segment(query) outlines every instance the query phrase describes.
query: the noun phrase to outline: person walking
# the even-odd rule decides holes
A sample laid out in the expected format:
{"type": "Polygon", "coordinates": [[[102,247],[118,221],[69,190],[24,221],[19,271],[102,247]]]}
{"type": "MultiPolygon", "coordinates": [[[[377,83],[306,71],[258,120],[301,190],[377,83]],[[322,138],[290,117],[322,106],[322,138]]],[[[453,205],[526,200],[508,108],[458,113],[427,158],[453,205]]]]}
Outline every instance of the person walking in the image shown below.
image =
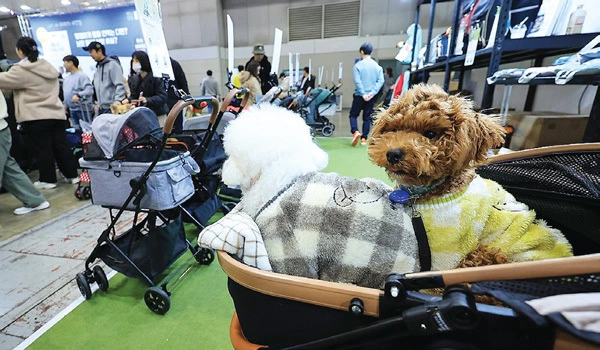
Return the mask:
{"type": "Polygon", "coordinates": [[[88,77],[79,67],[79,62],[78,58],[72,55],[68,55],[63,58],[63,65],[66,71],[70,73],[63,83],[63,93],[64,99],[63,104],[71,120],[72,127],[79,131],[83,131],[79,120],[83,120],[90,125],[86,126],[90,129],[92,120],[91,116],[93,111],[93,85],[88,77]]]}
{"type": "Polygon", "coordinates": [[[149,108],[157,115],[160,125],[164,125],[168,111],[167,101],[168,97],[164,82],[161,78],[154,77],[151,66],[149,57],[147,53],[143,51],[136,51],[132,53],[131,69],[135,74],[134,79],[130,79],[130,91],[131,89],[130,99],[124,99],[121,103],[126,104],[133,100],[138,100],[138,106],[144,106],[149,108]]]}
{"type": "MultiPolygon", "coordinates": [[[[211,69],[206,71],[207,77],[204,78],[201,83],[201,88],[200,88],[202,96],[210,96],[214,97],[218,100],[220,96],[219,89],[219,85],[216,79],[212,75],[213,73],[211,69]]],[[[211,113],[212,111],[212,105],[210,102],[208,105],[208,112],[211,113]]]]}
{"type": "Polygon", "coordinates": [[[39,56],[38,46],[34,39],[27,37],[22,37],[16,41],[16,53],[21,60],[12,66],[8,72],[0,73],[0,88],[13,90],[16,121],[20,123],[25,140],[37,162],[39,170],[39,180],[33,184],[37,189],[50,189],[56,187],[57,178],[55,166],[55,161],[61,173],[65,176],[67,182],[78,183],[77,161],[68,144],[65,131],[66,119],[63,106],[59,98],[58,71],[47,61],[39,56]]]}
{"type": "Polygon", "coordinates": [[[99,114],[110,113],[110,105],[116,102],[121,103],[126,97],[126,90],[124,84],[123,69],[118,61],[110,57],[106,56],[106,50],[103,44],[94,40],[87,47],[83,48],[97,63],[93,79],[93,84],[97,101],[99,108],[99,114]]]}
{"type": "Polygon", "coordinates": [[[0,187],[5,189],[23,203],[23,207],[17,208],[12,212],[16,215],[20,215],[49,208],[50,204],[31,182],[29,178],[22,170],[14,158],[10,155],[11,143],[11,132],[5,119],[8,115],[7,104],[1,89],[0,91],[0,187]]]}
{"type": "Polygon", "coordinates": [[[353,66],[353,75],[355,86],[355,90],[353,94],[353,100],[349,116],[352,138],[351,145],[355,147],[360,138],[362,145],[366,145],[366,140],[370,131],[371,119],[371,115],[373,111],[374,101],[373,97],[379,92],[384,82],[383,71],[381,67],[371,56],[374,47],[369,43],[365,43],[359,48],[360,60],[353,66]],[[358,129],[358,125],[357,118],[362,110],[363,116],[362,134],[358,129]]]}

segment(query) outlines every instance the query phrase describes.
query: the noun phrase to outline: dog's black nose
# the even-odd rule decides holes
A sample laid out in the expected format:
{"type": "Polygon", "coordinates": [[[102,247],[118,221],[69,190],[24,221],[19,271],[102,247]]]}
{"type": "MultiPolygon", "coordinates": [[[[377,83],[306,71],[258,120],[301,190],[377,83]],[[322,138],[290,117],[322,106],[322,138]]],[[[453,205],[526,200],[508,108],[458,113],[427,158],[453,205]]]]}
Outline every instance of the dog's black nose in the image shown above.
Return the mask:
{"type": "Polygon", "coordinates": [[[397,163],[403,159],[404,153],[401,149],[392,149],[388,151],[387,151],[386,155],[387,159],[390,164],[395,164],[397,163]]]}

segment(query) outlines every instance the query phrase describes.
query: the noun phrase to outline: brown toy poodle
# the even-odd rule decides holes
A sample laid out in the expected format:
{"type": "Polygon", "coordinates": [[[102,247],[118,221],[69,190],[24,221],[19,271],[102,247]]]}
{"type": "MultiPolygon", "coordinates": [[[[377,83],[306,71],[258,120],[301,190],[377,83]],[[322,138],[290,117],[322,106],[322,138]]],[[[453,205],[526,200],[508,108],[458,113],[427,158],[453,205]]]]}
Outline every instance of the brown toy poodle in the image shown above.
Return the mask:
{"type": "Polygon", "coordinates": [[[505,131],[493,118],[474,111],[472,102],[462,97],[449,95],[436,85],[418,84],[392,102],[389,109],[379,111],[374,120],[374,125],[369,142],[368,154],[372,162],[384,168],[392,180],[396,181],[396,188],[407,195],[406,205],[412,206],[414,213],[421,215],[430,245],[432,269],[437,270],[518,261],[525,261],[568,256],[572,255],[571,246],[561,232],[548,226],[544,221],[535,218],[535,212],[516,200],[497,183],[479,177],[475,172],[475,167],[485,161],[490,149],[503,145],[505,131]]]}

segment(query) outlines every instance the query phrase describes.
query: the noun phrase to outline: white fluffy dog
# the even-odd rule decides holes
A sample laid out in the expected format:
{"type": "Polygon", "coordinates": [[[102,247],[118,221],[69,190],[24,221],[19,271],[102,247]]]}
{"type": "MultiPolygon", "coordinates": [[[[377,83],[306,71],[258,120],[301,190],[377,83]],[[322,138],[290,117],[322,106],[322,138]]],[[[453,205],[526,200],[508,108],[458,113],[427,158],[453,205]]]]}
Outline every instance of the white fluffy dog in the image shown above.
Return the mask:
{"type": "Polygon", "coordinates": [[[393,208],[388,198],[389,186],[377,181],[363,181],[333,173],[318,173],[328,164],[328,155],[314,142],[309,128],[300,116],[286,109],[269,105],[259,105],[244,111],[225,128],[224,135],[224,148],[228,158],[223,167],[222,176],[224,182],[230,186],[239,185],[242,191],[241,210],[252,218],[260,230],[273,271],[293,275],[377,288],[390,272],[412,272],[420,268],[417,250],[417,244],[409,217],[403,208],[393,208]]]}
{"type": "Polygon", "coordinates": [[[225,151],[229,159],[223,164],[222,178],[224,183],[231,186],[239,186],[243,194],[243,210],[252,217],[266,202],[272,198],[283,188],[299,176],[324,169],[328,163],[328,154],[314,143],[310,134],[310,129],[301,117],[289,110],[267,104],[260,104],[242,112],[238,118],[230,122],[226,128],[223,138],[225,151]]]}

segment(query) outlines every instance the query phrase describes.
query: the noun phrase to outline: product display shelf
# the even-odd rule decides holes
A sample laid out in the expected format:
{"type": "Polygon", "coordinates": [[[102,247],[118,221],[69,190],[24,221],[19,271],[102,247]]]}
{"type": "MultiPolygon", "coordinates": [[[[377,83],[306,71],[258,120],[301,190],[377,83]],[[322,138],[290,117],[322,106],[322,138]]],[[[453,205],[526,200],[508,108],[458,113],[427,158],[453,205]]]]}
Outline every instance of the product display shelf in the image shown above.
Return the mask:
{"type": "MultiPolygon", "coordinates": [[[[458,73],[458,90],[462,89],[463,73],[468,70],[487,67],[487,77],[492,76],[499,68],[500,64],[504,64],[528,60],[534,60],[534,67],[541,67],[545,57],[573,54],[578,51],[596,37],[599,33],[589,33],[516,39],[504,38],[508,28],[509,10],[512,5],[512,0],[502,0],[498,26],[492,47],[480,49],[476,52],[474,61],[471,66],[464,66],[466,55],[451,55],[437,58],[435,62],[426,63],[423,68],[412,70],[411,75],[411,83],[427,82],[430,72],[444,72],[444,89],[448,91],[453,71],[458,73]]],[[[430,4],[430,20],[428,26],[427,46],[425,57],[429,57],[429,44],[432,40],[436,7],[437,3],[454,1],[453,23],[452,28],[458,28],[462,16],[461,11],[463,0],[430,0],[421,2],[417,5],[415,21],[418,24],[421,5],[430,4]]],[[[584,138],[584,142],[591,142],[600,141],[600,91],[596,94],[584,138]]],[[[518,84],[517,79],[507,79],[485,85],[480,107],[484,110],[492,108],[495,85],[507,85],[518,84]]],[[[519,85],[529,85],[524,111],[531,111],[537,85],[547,85],[554,84],[554,78],[537,78],[526,84],[519,85]]],[[[567,85],[598,85],[600,77],[594,76],[588,76],[582,77],[576,76],[567,85]]],[[[456,44],[456,38],[451,36],[448,43],[448,53],[454,53],[456,44]]]]}
{"type": "MultiPolygon", "coordinates": [[[[593,104],[589,116],[586,128],[583,137],[583,142],[600,142],[600,89],[597,89],[593,104]]],[[[496,80],[492,85],[502,85],[506,86],[519,85],[526,85],[530,86],[530,89],[538,85],[554,85],[560,88],[561,84],[555,84],[555,77],[537,77],[525,84],[520,84],[517,78],[501,78],[496,80]]],[[[563,85],[592,85],[596,86],[600,85],[600,74],[595,75],[576,75],[568,82],[563,85]]],[[[506,101],[507,104],[510,97],[510,92],[506,101]]]]}

